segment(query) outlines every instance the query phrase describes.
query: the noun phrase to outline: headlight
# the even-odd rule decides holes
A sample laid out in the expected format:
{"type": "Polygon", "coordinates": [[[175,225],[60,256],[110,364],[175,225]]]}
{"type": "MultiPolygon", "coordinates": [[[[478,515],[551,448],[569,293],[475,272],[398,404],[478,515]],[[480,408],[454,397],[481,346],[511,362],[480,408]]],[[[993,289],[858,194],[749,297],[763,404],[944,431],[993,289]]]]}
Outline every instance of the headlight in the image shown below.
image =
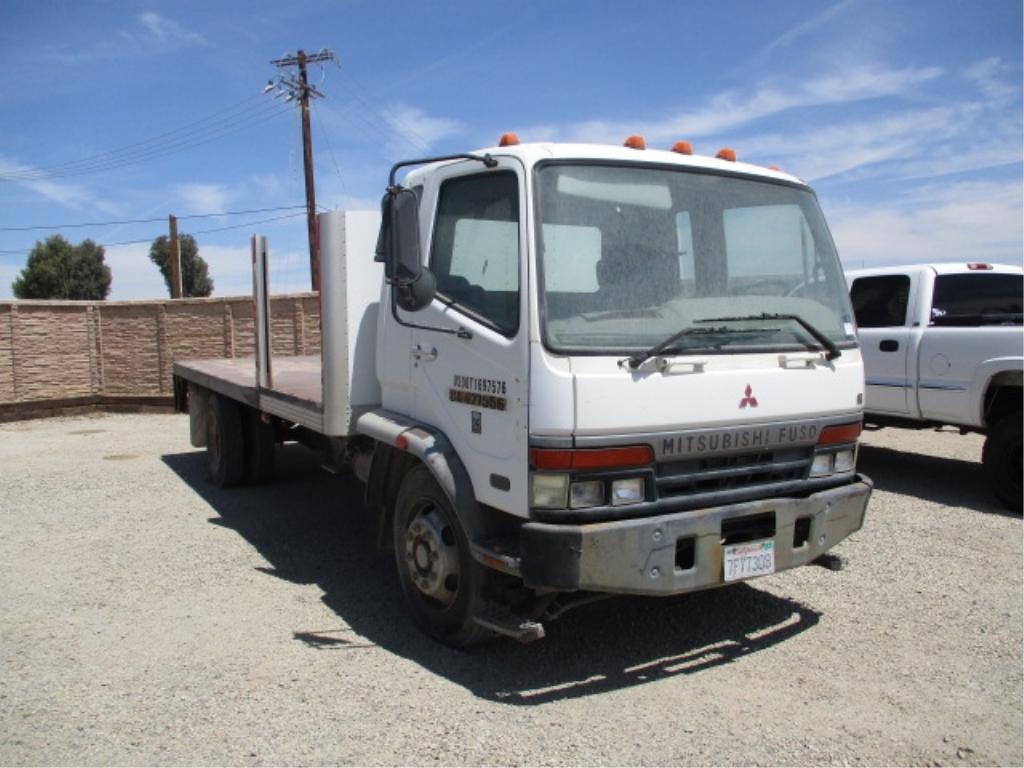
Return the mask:
{"type": "Polygon", "coordinates": [[[840,473],[852,471],[855,467],[856,461],[856,448],[849,448],[835,452],[834,471],[840,473]]]}
{"type": "Polygon", "coordinates": [[[814,455],[809,477],[820,477],[829,475],[833,473],[835,456],[832,452],[822,452],[814,455]]]}
{"type": "Polygon", "coordinates": [[[643,478],[630,478],[613,481],[611,491],[611,504],[615,506],[642,502],[644,499],[645,484],[643,478]]]}
{"type": "Polygon", "coordinates": [[[599,506],[605,504],[604,493],[604,482],[600,480],[582,481],[572,483],[570,490],[570,502],[569,506],[574,509],[579,508],[599,506]]]}
{"type": "Polygon", "coordinates": [[[568,474],[546,474],[536,473],[531,476],[530,495],[530,505],[537,508],[566,509],[569,484],[568,474]]]}

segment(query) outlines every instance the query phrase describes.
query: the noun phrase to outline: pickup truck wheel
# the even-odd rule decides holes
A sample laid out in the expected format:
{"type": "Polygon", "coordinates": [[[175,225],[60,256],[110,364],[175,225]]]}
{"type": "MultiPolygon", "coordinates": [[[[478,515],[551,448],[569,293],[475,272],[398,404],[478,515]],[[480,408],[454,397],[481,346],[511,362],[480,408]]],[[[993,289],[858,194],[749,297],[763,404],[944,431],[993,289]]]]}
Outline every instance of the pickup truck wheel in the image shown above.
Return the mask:
{"type": "Polygon", "coordinates": [[[1001,418],[990,430],[984,444],[982,456],[983,467],[989,483],[995,495],[1007,508],[1020,513],[1024,504],[1022,485],[1022,456],[1022,412],[1015,412],[1001,418]]]}
{"type": "Polygon", "coordinates": [[[220,487],[228,487],[238,485],[243,478],[245,467],[245,441],[240,409],[237,404],[219,395],[211,395],[209,399],[206,423],[207,453],[207,463],[210,479],[220,487]]]}
{"type": "Polygon", "coordinates": [[[270,482],[273,476],[275,445],[275,432],[273,422],[265,422],[260,412],[252,408],[247,408],[245,416],[245,451],[246,474],[248,482],[256,484],[270,482]]]}
{"type": "Polygon", "coordinates": [[[406,602],[417,625],[427,634],[451,647],[465,647],[483,642],[494,635],[473,621],[482,604],[481,592],[485,574],[483,569],[471,556],[468,539],[446,496],[434,480],[427,468],[421,465],[410,470],[403,479],[396,499],[394,519],[394,548],[399,579],[406,602]]]}

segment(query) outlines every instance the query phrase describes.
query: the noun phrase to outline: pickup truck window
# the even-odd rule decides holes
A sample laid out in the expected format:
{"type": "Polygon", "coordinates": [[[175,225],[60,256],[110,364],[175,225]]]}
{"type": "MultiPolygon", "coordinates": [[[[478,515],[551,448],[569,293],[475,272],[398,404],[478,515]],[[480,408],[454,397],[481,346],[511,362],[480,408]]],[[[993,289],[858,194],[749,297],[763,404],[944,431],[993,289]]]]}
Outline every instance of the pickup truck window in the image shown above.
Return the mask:
{"type": "Polygon", "coordinates": [[[439,298],[508,336],[514,335],[518,327],[519,313],[519,204],[517,176],[513,173],[499,172],[449,179],[440,188],[430,265],[436,279],[439,298]]]}
{"type": "Polygon", "coordinates": [[[813,194],[806,188],[739,176],[691,172],[685,168],[554,161],[540,164],[536,173],[541,321],[545,344],[554,351],[587,354],[631,354],[647,349],[685,328],[722,317],[711,333],[691,333],[672,345],[676,353],[728,353],[820,348],[820,343],[801,324],[787,321],[762,322],[760,315],[798,316],[839,345],[854,346],[853,315],[833,244],[813,194]]]}
{"type": "Polygon", "coordinates": [[[1001,324],[1021,324],[1024,292],[1024,276],[1012,274],[999,274],[970,273],[940,275],[936,277],[931,314],[932,325],[955,326],[971,326],[1001,324]]]}
{"type": "Polygon", "coordinates": [[[910,278],[906,275],[881,275],[877,276],[857,278],[851,286],[851,298],[858,326],[862,328],[897,327],[905,325],[910,288],[910,278]]]}

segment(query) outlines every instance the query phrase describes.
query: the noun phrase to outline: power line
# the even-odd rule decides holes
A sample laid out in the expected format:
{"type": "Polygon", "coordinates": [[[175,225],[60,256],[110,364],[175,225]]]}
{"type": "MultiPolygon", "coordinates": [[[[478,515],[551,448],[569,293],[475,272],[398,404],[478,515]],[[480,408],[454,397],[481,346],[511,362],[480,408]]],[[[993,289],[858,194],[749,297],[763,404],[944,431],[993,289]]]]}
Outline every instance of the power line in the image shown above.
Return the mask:
{"type": "MultiPolygon", "coordinates": [[[[108,162],[125,155],[133,154],[141,150],[149,149],[149,145],[165,144],[176,134],[190,134],[196,132],[198,126],[208,123],[219,115],[229,115],[247,103],[259,98],[259,94],[254,94],[226,108],[217,111],[205,117],[176,128],[148,138],[89,156],[56,164],[17,171],[5,175],[50,174],[89,163],[108,162]]],[[[254,107],[246,107],[239,114],[247,114],[254,107]]],[[[224,118],[220,120],[214,122],[223,122],[224,118]]]]}
{"type": "MultiPolygon", "coordinates": [[[[299,212],[245,222],[240,224],[214,228],[187,233],[183,232],[183,236],[187,234],[193,236],[220,232],[244,228],[261,224],[295,218],[306,215],[305,206],[291,206],[286,208],[270,209],[263,209],[269,211],[302,208],[299,212]]],[[[106,243],[96,243],[97,246],[105,248],[146,243],[151,243],[156,237],[106,243]]],[[[28,255],[32,249],[0,250],[0,255],[28,255]]],[[[198,214],[187,217],[183,216],[177,218],[203,218],[228,214],[198,214]]],[[[164,221],[163,217],[152,221],[164,221]]]]}
{"type": "MultiPolygon", "coordinates": [[[[0,227],[0,231],[27,231],[43,229],[58,229],[109,226],[161,222],[167,217],[144,219],[134,219],[98,222],[68,223],[45,225],[37,225],[18,227],[0,227]]],[[[211,213],[203,213],[177,216],[181,219],[207,218],[223,216],[244,215],[256,213],[262,213],[296,209],[300,208],[304,209],[305,205],[292,205],[275,207],[211,213]]]]}
{"type": "Polygon", "coordinates": [[[290,110],[279,105],[265,105],[226,121],[222,121],[198,131],[194,131],[168,142],[163,142],[104,159],[88,158],[61,166],[54,166],[53,170],[45,171],[34,169],[0,173],[0,181],[26,182],[103,172],[130,165],[146,162],[200,146],[236,132],[265,122],[290,110]]]}

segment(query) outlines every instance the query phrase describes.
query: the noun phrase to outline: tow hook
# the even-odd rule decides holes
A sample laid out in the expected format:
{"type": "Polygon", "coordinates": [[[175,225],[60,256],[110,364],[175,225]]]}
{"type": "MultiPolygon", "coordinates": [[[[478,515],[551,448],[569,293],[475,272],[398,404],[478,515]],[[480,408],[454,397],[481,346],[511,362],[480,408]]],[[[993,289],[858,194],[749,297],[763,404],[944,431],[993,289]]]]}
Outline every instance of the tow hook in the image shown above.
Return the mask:
{"type": "Polygon", "coordinates": [[[541,623],[515,616],[507,612],[490,611],[473,617],[476,623],[499,634],[512,638],[524,644],[545,638],[545,628],[541,623]]]}

